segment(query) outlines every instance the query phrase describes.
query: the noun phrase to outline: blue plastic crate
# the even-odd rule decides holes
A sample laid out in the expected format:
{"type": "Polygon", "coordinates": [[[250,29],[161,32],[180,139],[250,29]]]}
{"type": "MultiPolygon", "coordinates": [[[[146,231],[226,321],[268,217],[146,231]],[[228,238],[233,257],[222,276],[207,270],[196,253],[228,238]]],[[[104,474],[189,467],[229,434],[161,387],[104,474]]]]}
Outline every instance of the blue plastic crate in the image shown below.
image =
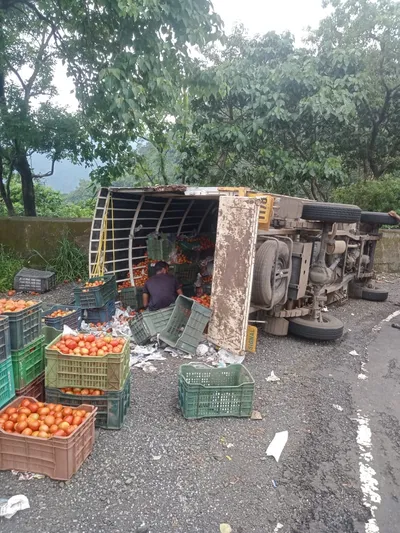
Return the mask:
{"type": "Polygon", "coordinates": [[[83,316],[84,320],[88,323],[102,323],[109,322],[115,314],[115,302],[116,301],[112,300],[103,307],[99,308],[87,309],[83,311],[83,316]]]}
{"type": "Polygon", "coordinates": [[[75,306],[61,305],[57,305],[50,308],[43,316],[45,324],[58,330],[63,330],[63,326],[66,325],[70,327],[71,329],[78,330],[80,327],[82,317],[82,313],[80,308],[75,306]],[[71,313],[63,317],[54,318],[50,318],[49,315],[58,310],[68,311],[72,311],[71,313]]]}

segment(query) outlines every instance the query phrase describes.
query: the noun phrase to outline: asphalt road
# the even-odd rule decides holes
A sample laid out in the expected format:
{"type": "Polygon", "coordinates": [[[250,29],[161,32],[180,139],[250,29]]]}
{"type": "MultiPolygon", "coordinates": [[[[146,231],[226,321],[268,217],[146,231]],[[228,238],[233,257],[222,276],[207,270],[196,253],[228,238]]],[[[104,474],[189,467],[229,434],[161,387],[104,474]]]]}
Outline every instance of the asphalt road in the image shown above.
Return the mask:
{"type": "Polygon", "coordinates": [[[346,323],[346,335],[336,343],[311,343],[291,337],[279,338],[260,336],[258,354],[246,358],[246,364],[256,381],[255,408],[262,413],[263,420],[227,419],[184,420],[177,408],[177,372],[182,360],[171,359],[155,363],[158,372],[149,375],[137,369],[132,374],[133,403],[123,429],[118,432],[98,430],[93,454],[69,483],[60,483],[49,479],[21,481],[10,472],[0,472],[0,498],[24,493],[29,499],[32,508],[20,512],[10,520],[0,519],[0,532],[5,533],[48,533],[56,531],[72,533],[135,533],[143,523],[150,533],[219,533],[220,523],[229,523],[234,533],[394,533],[399,530],[400,436],[400,332],[383,320],[400,308],[400,281],[389,285],[390,297],[386,303],[352,301],[331,311],[346,323]],[[289,439],[278,464],[265,453],[275,432],[289,430],[289,439]],[[278,383],[265,382],[272,369],[282,380],[278,383]],[[360,355],[349,355],[354,350],[360,355]]]}

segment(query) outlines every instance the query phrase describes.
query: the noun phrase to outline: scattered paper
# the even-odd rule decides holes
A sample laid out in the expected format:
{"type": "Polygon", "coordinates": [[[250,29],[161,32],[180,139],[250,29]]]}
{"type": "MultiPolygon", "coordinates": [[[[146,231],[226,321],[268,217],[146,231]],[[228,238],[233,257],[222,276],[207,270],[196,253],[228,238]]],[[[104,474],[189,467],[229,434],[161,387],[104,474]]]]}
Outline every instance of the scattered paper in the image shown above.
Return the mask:
{"type": "Polygon", "coordinates": [[[274,371],[271,371],[271,374],[266,379],[267,382],[279,382],[280,380],[280,378],[275,375],[274,371]]]}
{"type": "Polygon", "coordinates": [[[343,407],[341,407],[341,406],[337,404],[333,404],[333,408],[334,408],[339,411],[343,411],[343,407]]]}
{"type": "Polygon", "coordinates": [[[274,438],[268,447],[266,452],[267,456],[273,456],[278,463],[279,459],[288,439],[288,431],[283,431],[275,434],[274,438]]]}
{"type": "Polygon", "coordinates": [[[283,527],[283,524],[282,524],[278,522],[273,532],[274,533],[278,533],[280,529],[284,528],[283,527]]]}
{"type": "Polygon", "coordinates": [[[220,523],[220,533],[232,533],[232,529],[230,525],[226,523],[222,523],[221,525],[220,523]]]}
{"type": "Polygon", "coordinates": [[[30,508],[29,502],[27,497],[23,495],[16,495],[8,499],[0,499],[0,517],[4,517],[10,519],[18,511],[30,508]]]}
{"type": "Polygon", "coordinates": [[[161,455],[157,455],[159,456],[152,456],[152,459],[155,461],[157,461],[161,459],[161,455]]]}
{"type": "Polygon", "coordinates": [[[355,356],[359,356],[361,354],[357,354],[359,353],[355,350],[351,350],[353,351],[349,352],[349,355],[355,356]]]}
{"type": "Polygon", "coordinates": [[[218,360],[227,364],[240,364],[244,361],[245,357],[243,356],[238,356],[231,353],[224,349],[220,349],[217,354],[218,360]]]}
{"type": "Polygon", "coordinates": [[[251,420],[261,420],[263,419],[261,413],[259,411],[255,410],[253,410],[251,416],[251,420]]]}
{"type": "Polygon", "coordinates": [[[230,448],[234,447],[234,444],[232,443],[227,443],[226,447],[229,449],[230,448]]]}
{"type": "Polygon", "coordinates": [[[209,350],[209,348],[207,345],[203,344],[199,344],[197,348],[196,349],[196,356],[199,357],[204,357],[208,354],[209,350]]]}
{"type": "Polygon", "coordinates": [[[366,380],[367,378],[368,377],[364,374],[359,374],[358,377],[358,379],[362,380],[366,380]]]}
{"type": "Polygon", "coordinates": [[[19,472],[21,471],[12,470],[12,474],[18,476],[18,480],[21,481],[36,479],[42,479],[46,476],[43,475],[29,472],[19,472]]]}

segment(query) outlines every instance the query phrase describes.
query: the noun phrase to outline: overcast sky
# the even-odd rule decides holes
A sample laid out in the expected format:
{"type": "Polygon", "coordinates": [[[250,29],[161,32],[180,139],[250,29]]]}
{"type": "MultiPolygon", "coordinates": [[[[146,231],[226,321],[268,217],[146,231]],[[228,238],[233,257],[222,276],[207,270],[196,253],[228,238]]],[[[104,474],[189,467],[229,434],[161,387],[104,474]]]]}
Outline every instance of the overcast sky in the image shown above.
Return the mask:
{"type": "MultiPolygon", "coordinates": [[[[215,10],[221,17],[225,24],[224,28],[226,33],[230,32],[236,23],[242,23],[247,29],[251,35],[264,33],[275,30],[278,34],[289,30],[295,37],[299,45],[307,27],[315,28],[326,13],[321,6],[322,0],[213,0],[215,10]]],[[[66,105],[72,109],[76,108],[76,102],[74,97],[71,93],[73,86],[72,82],[66,77],[65,70],[60,66],[56,71],[56,82],[59,92],[58,102],[62,105],[66,105]]]]}

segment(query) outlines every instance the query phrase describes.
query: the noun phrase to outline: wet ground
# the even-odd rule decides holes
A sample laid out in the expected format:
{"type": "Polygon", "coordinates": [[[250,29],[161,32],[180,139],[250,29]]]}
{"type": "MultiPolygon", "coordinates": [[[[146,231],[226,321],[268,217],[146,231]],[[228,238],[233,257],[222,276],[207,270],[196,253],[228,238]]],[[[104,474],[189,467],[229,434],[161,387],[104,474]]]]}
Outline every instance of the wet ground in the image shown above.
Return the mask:
{"type": "MultiPolygon", "coordinates": [[[[256,381],[255,408],[262,413],[263,420],[225,419],[184,420],[177,408],[177,373],[182,360],[170,359],[155,363],[158,372],[151,374],[135,369],[132,375],[132,405],[123,429],[119,431],[98,430],[93,454],[68,484],[48,479],[21,481],[10,472],[0,472],[0,498],[24,493],[29,499],[32,509],[19,512],[9,521],[0,518],[0,531],[6,533],[49,533],[55,531],[97,533],[133,533],[140,531],[154,533],[219,533],[220,523],[230,523],[233,533],[393,533],[398,530],[400,484],[400,355],[399,351],[400,331],[391,327],[392,322],[400,321],[400,316],[381,322],[400,308],[400,281],[388,277],[382,284],[390,289],[389,301],[382,303],[353,300],[331,311],[343,320],[346,327],[343,339],[334,343],[313,343],[291,337],[277,338],[261,335],[257,354],[247,357],[245,363],[256,381]],[[275,432],[289,430],[289,439],[278,464],[265,453],[275,432]],[[272,369],[281,380],[277,383],[266,382],[272,369]]],[[[63,287],[65,294],[58,296],[59,303],[69,303],[70,288],[63,287]]]]}

